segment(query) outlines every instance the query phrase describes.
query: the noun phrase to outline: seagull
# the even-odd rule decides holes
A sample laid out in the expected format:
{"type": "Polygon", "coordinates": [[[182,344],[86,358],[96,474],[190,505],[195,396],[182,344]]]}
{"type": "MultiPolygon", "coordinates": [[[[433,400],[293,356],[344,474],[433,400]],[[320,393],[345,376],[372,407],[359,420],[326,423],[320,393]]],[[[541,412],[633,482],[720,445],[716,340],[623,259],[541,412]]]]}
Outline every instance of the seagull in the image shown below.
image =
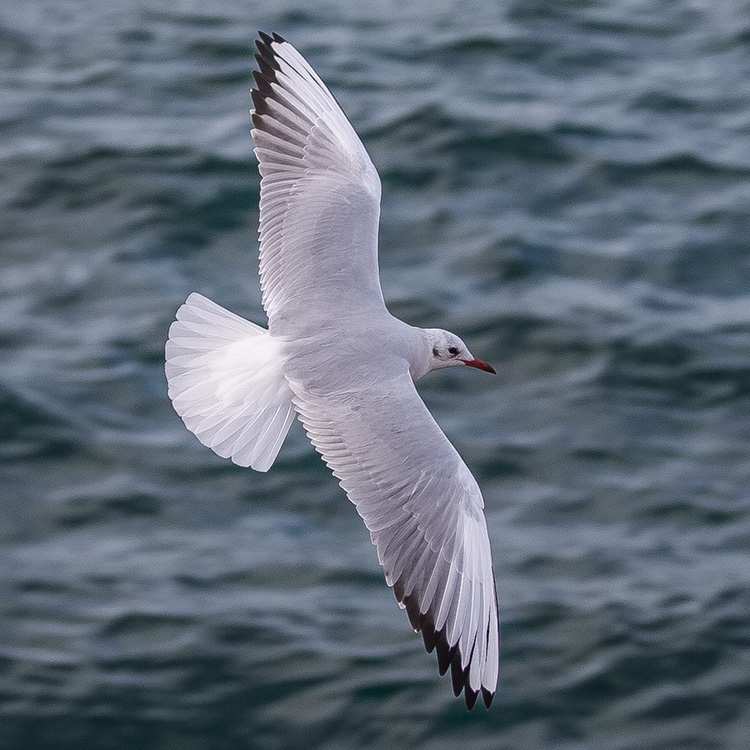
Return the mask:
{"type": "Polygon", "coordinates": [[[252,135],[260,173],[260,283],[268,330],[240,317],[195,292],[189,295],[170,327],[165,350],[168,394],[177,413],[202,444],[238,465],[265,472],[273,465],[295,415],[367,526],[386,579],[415,631],[421,633],[427,652],[436,651],[440,675],[451,671],[453,692],[472,710],[479,694],[488,708],[496,691],[499,665],[499,631],[496,590],[482,495],[478,483],[419,397],[414,383],[433,370],[464,365],[495,374],[492,366],[473,356],[461,338],[445,330],[414,328],[388,313],[379,282],[377,243],[381,189],[379,177],[364,147],[333,95],[301,54],[280,35],[259,33],[252,96],[252,135]]]}

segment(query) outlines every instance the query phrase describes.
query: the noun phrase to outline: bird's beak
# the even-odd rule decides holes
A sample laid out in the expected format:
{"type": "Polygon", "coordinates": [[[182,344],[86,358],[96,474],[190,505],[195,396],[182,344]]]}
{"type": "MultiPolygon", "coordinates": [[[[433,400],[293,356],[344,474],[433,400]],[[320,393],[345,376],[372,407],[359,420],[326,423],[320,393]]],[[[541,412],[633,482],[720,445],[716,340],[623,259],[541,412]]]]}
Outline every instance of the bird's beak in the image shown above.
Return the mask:
{"type": "Polygon", "coordinates": [[[488,372],[492,374],[497,374],[495,369],[490,365],[484,361],[475,357],[474,359],[470,360],[461,360],[465,365],[488,372]]]}

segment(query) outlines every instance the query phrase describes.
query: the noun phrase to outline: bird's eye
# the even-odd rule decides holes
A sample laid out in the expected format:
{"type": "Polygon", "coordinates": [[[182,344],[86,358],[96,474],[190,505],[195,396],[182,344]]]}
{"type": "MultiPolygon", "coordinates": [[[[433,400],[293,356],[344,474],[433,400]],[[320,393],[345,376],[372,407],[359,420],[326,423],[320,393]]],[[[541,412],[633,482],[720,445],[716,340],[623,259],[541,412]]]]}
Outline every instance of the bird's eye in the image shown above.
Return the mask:
{"type": "Polygon", "coordinates": [[[432,353],[434,357],[438,357],[439,355],[439,351],[437,347],[433,347],[432,352],[432,353]]]}
{"type": "Polygon", "coordinates": [[[454,346],[452,346],[448,348],[448,353],[453,356],[457,355],[458,353],[458,348],[454,346]]]}

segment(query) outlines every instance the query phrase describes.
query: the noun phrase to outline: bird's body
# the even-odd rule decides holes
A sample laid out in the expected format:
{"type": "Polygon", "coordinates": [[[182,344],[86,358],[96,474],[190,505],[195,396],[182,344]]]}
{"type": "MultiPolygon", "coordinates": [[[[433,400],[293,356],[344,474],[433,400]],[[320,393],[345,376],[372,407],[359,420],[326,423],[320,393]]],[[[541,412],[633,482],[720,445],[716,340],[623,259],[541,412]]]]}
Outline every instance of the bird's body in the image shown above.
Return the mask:
{"type": "Polygon", "coordinates": [[[460,338],[444,330],[414,328],[389,314],[380,288],[377,259],[380,182],[367,153],[332,95],[300,54],[281,37],[261,34],[253,102],[254,139],[261,175],[260,268],[263,303],[269,318],[268,331],[239,317],[194,292],[180,309],[170,331],[166,349],[169,394],[178,413],[203,444],[241,465],[265,471],[272,465],[296,414],[367,525],[386,578],[429,651],[436,649],[441,673],[450,667],[456,696],[463,689],[470,708],[480,692],[488,706],[496,689],[499,647],[495,585],[481,493],[476,481],[418,396],[413,383],[431,370],[464,364],[494,372],[490,366],[472,356],[460,338]]]}

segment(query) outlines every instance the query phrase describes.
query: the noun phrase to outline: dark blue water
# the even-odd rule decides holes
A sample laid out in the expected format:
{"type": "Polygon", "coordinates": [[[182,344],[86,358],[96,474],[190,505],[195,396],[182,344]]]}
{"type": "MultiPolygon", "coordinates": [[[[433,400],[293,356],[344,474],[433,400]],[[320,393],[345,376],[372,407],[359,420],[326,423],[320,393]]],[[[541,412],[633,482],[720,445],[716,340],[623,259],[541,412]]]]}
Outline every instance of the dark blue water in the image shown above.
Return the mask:
{"type": "Polygon", "coordinates": [[[595,750],[745,750],[750,731],[750,8],[745,2],[482,1],[327,3],[153,0],[32,2],[0,5],[0,746],[4,749],[432,748],[595,750]],[[263,476],[218,459],[187,432],[167,401],[162,365],[164,339],[175,310],[193,289],[263,323],[256,272],[258,180],[248,132],[253,40],[258,28],[283,34],[307,56],[334,91],[365,141],[384,183],[381,274],[391,311],[413,324],[451,328],[501,373],[496,380],[469,372],[434,374],[420,385],[423,397],[484,488],[502,619],[501,684],[492,710],[467,713],[425,653],[382,579],[368,532],[299,429],[293,431],[274,470],[263,476]]]}

